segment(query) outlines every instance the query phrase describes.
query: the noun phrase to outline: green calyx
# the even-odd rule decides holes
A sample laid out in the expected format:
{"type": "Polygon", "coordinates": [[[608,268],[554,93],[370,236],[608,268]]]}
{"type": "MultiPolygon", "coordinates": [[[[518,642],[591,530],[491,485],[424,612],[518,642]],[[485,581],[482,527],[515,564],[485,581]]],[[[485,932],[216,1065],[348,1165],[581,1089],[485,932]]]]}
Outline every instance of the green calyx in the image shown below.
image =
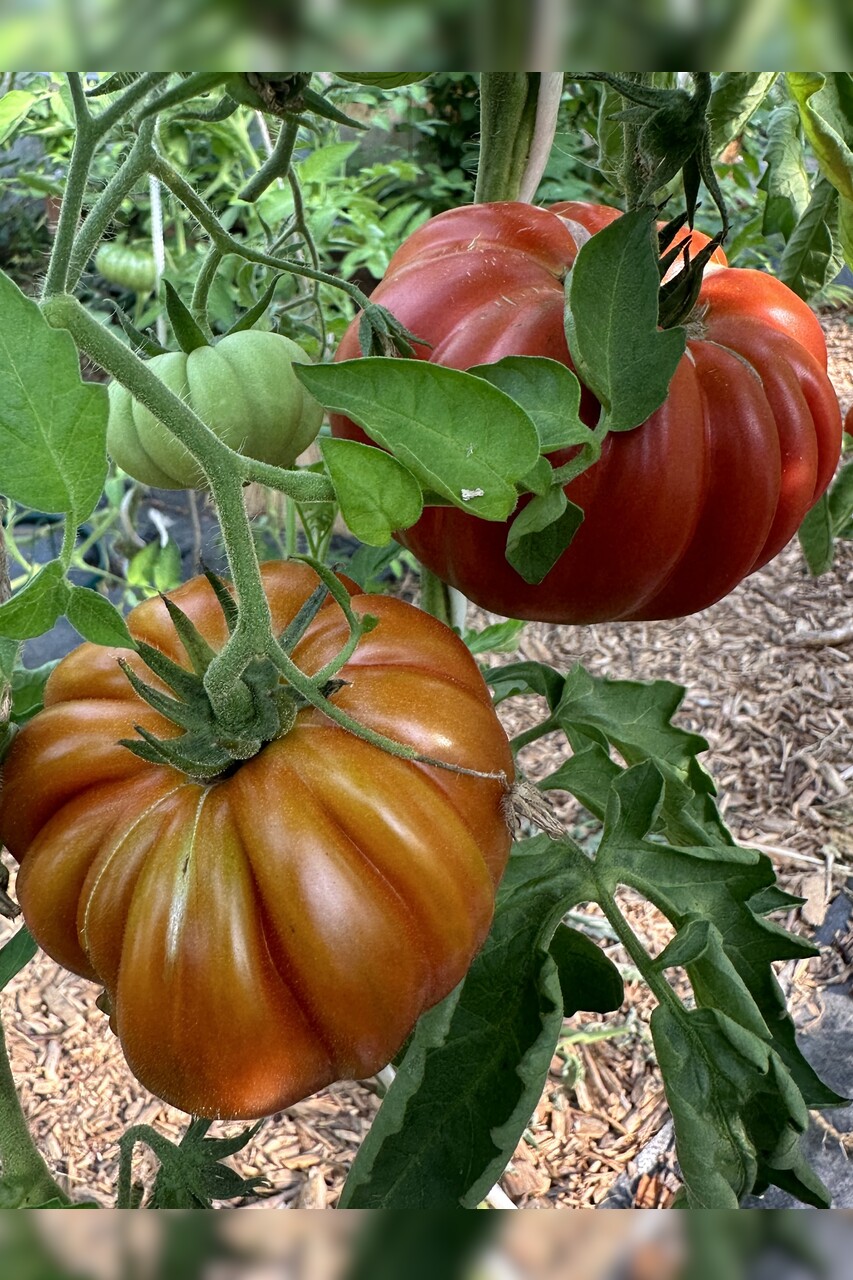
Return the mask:
{"type": "MultiPolygon", "coordinates": [[[[293,727],[300,709],[308,703],[298,691],[290,687],[271,658],[259,657],[249,662],[235,685],[227,719],[215,713],[205,686],[204,676],[217,655],[190,620],[167,596],[162,598],[191,664],[190,670],[143,641],[136,642],[139,655],[169,693],[146,682],[123,658],[118,661],[137,695],[182,731],[178,735],[161,738],[139,725],[134,726],[140,738],[122,740],[121,744],[149,763],[169,766],[202,783],[231,773],[238,764],[256,755],[266,744],[286,735],[293,727]]],[[[307,601],[282,638],[283,653],[297,644],[329,593],[322,583],[307,601]]],[[[236,607],[224,584],[214,574],[208,574],[232,632],[236,624],[236,607]]],[[[343,681],[329,679],[319,691],[328,698],[342,686],[343,681]]]]}

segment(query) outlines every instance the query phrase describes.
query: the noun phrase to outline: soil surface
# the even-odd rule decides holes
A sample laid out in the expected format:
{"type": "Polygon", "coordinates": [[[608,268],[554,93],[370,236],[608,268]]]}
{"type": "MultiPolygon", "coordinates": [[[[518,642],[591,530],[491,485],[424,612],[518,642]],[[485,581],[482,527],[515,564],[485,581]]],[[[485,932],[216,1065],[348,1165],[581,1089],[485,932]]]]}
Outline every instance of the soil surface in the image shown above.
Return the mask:
{"type": "MultiPolygon", "coordinates": [[[[622,678],[674,680],[688,689],[677,720],[710,742],[704,761],[716,781],[724,814],[737,842],[762,849],[774,860],[782,887],[809,900],[786,924],[809,935],[820,929],[821,955],[810,961],[780,967],[779,975],[803,1034],[838,1020],[834,1000],[848,1001],[853,944],[844,889],[853,873],[853,622],[853,543],[839,543],[834,569],[818,580],[809,577],[796,541],[773,562],[704,614],[668,623],[609,624],[570,629],[529,623],[515,656],[622,678]]],[[[501,1182],[502,1191],[519,1207],[663,1206],[670,1203],[677,1185],[668,1112],[647,1026],[653,1002],[631,976],[625,955],[591,911],[585,927],[626,971],[626,999],[622,1009],[604,1018],[582,1014],[567,1024],[542,1099],[501,1182]]],[[[129,1073],[105,1017],[95,1005],[99,990],[40,955],[4,990],[0,1005],[25,1111],[51,1168],[76,1190],[114,1204],[118,1140],[128,1125],[146,1123],[177,1140],[187,1117],[150,1096],[129,1073]]],[[[344,1081],[271,1119],[234,1163],[246,1176],[262,1175],[274,1189],[269,1206],[333,1207],[351,1162],[379,1104],[377,1084],[344,1081]]],[[[837,312],[824,316],[834,381],[845,410],[853,401],[853,317],[837,312]]],[[[522,766],[534,780],[557,767],[564,747],[552,736],[525,750],[522,766]]],[[[658,949],[672,932],[653,908],[639,900],[628,904],[632,925],[658,949]]],[[[825,1139],[847,1155],[848,1136],[828,1116],[818,1118],[825,1139]]],[[[512,733],[531,723],[534,710],[515,701],[505,715],[512,733]]],[[[555,808],[570,829],[583,827],[583,813],[568,800],[555,808]]],[[[846,1185],[835,1194],[838,1206],[853,1207],[853,1192],[846,1185]]],[[[493,619],[472,610],[471,625],[480,626],[493,619]]],[[[0,944],[13,930],[0,920],[0,944]]]]}

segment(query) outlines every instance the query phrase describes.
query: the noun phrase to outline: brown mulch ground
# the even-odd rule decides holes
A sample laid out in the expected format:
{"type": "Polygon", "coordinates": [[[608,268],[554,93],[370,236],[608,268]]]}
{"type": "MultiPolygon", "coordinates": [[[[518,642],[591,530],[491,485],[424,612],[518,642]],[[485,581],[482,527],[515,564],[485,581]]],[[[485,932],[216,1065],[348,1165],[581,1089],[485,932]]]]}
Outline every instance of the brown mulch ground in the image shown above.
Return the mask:
{"type": "MultiPolygon", "coordinates": [[[[523,636],[518,656],[570,667],[580,660],[593,674],[677,681],[688,690],[678,722],[708,738],[707,765],[717,782],[726,819],[738,842],[763,849],[773,858],[783,887],[810,899],[787,923],[804,931],[821,922],[827,903],[853,871],[853,618],[853,543],[840,544],[834,570],[816,582],[808,577],[797,544],[703,615],[667,623],[601,625],[570,629],[530,623],[523,636]]],[[[649,1207],[669,1204],[677,1182],[666,1161],[643,1173],[635,1158],[667,1124],[668,1114],[647,1028],[652,1005],[603,922],[586,924],[626,975],[626,1003],[606,1019],[583,1014],[566,1026],[543,1097],[503,1179],[501,1189],[519,1206],[588,1207],[602,1203],[621,1174],[635,1174],[630,1203],[649,1207]]],[[[40,955],[3,993],[0,1004],[23,1104],[42,1150],[56,1173],[108,1204],[114,1202],[118,1138],[129,1124],[148,1123],[169,1137],[178,1137],[187,1118],[147,1094],[129,1074],[103,1014],[94,1006],[98,991],[40,955]]],[[[267,1123],[236,1163],[246,1175],[261,1174],[276,1188],[271,1206],[325,1207],[334,1205],[355,1152],[378,1106],[377,1094],[362,1084],[340,1083],[267,1123]]],[[[841,939],[815,960],[785,968],[780,975],[797,1018],[805,1022],[820,1012],[820,986],[850,974],[851,939],[841,939]]],[[[825,317],[833,378],[845,409],[853,400],[850,353],[853,318],[838,312],[825,317]]],[[[648,904],[637,900],[628,904],[630,923],[658,949],[669,935],[668,926],[648,904]]],[[[523,766],[534,780],[557,767],[559,744],[551,737],[527,749],[523,766]]],[[[517,733],[534,708],[510,705],[506,727],[517,733]]],[[[556,810],[571,828],[583,819],[573,801],[563,801],[556,810]]],[[[0,944],[13,928],[0,920],[0,944]]],[[[473,626],[490,620],[475,614],[473,626]]]]}

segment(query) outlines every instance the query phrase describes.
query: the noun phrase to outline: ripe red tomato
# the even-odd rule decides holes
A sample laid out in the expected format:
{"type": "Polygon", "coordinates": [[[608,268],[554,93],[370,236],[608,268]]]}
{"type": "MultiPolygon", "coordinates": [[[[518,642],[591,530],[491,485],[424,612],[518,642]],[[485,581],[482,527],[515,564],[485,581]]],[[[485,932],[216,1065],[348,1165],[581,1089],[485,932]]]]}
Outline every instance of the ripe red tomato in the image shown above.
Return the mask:
{"type": "MultiPolygon", "coordinates": [[[[105,986],[128,1065],[149,1090],[190,1113],[219,1117],[257,1117],[279,1110],[339,1078],[369,1076],[391,1060],[420,1014],[459,983],[491,925],[495,890],[508,856],[510,838],[501,808],[504,784],[398,759],[348,733],[311,708],[300,711],[294,728],[227,776],[205,786],[168,767],[149,765],[119,744],[139,724],[164,737],[171,726],[136,695],[115,660],[122,655],[151,683],[153,678],[138,656],[85,643],[60,663],[49,678],[44,709],[20,731],[6,760],[0,807],[0,837],[21,864],[16,888],[27,924],[44,949],[64,966],[105,986]]],[[[365,725],[444,761],[513,778],[512,755],[478,668],[464,644],[442,623],[398,599],[358,594],[353,586],[353,610],[379,618],[339,675],[348,682],[334,702],[365,725]]],[[[275,625],[282,631],[317,584],[315,572],[299,563],[275,563],[262,569],[275,625]]],[[[294,659],[309,675],[340,651],[348,632],[339,606],[327,601],[293,652],[294,659]]],[[[170,595],[215,648],[228,636],[223,615],[209,582],[199,576],[170,595]]],[[[150,599],[129,614],[131,632],[186,665],[186,656],[161,599],[150,599]]]]}
{"type": "MultiPolygon", "coordinates": [[[[826,348],[820,325],[808,306],[777,280],[759,271],[724,267],[708,266],[688,333],[688,347],[674,375],[666,402],[638,429],[606,438],[600,461],[565,489],[586,516],[571,546],[539,585],[528,585],[504,559],[508,523],[485,522],[455,508],[429,508],[415,526],[395,535],[430,569],[477,604],[504,616],[568,623],[678,617],[707,608],[780,551],[830,481],[840,453],[841,425],[838,401],[826,374],[826,348]]],[[[570,229],[579,223],[593,234],[620,214],[605,207],[568,202],[549,210],[511,202],[468,206],[440,214],[422,226],[399,248],[373,298],[432,346],[416,347],[417,356],[461,370],[516,354],[546,356],[571,365],[563,329],[564,279],[579,249],[570,229]]],[[[340,342],[337,360],[359,356],[356,320],[340,342]]],[[[599,420],[599,402],[584,388],[580,414],[590,426],[599,420]]],[[[333,433],[365,440],[359,429],[342,416],[332,416],[333,433]]],[[[551,455],[555,466],[569,460],[573,450],[551,455]]],[[[691,252],[708,241],[695,232],[691,252]]]]}

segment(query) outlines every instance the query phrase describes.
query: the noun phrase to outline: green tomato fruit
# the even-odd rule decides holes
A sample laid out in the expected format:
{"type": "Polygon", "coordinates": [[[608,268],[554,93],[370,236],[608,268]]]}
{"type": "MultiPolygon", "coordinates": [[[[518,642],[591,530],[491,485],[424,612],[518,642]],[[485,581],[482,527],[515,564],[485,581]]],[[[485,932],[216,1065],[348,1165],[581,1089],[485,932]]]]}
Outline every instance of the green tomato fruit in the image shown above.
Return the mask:
{"type": "MultiPolygon", "coordinates": [[[[189,354],[174,351],[153,358],[147,363],[168,388],[186,402],[220,439],[243,455],[287,469],[317,435],[324,409],[302,386],[293,371],[293,363],[311,363],[306,353],[289,338],[269,332],[246,330],[224,337],[213,346],[200,347],[189,354]]],[[[156,488],[207,488],[204,474],[192,455],[151,412],[134,399],[125,388],[114,382],[109,386],[110,408],[107,438],[108,451],[116,463],[135,479],[156,488]]]]}
{"type": "Polygon", "coordinates": [[[95,257],[95,267],[99,274],[107,281],[136,292],[150,292],[156,285],[156,268],[153,253],[146,249],[113,241],[101,245],[95,257]]]}

